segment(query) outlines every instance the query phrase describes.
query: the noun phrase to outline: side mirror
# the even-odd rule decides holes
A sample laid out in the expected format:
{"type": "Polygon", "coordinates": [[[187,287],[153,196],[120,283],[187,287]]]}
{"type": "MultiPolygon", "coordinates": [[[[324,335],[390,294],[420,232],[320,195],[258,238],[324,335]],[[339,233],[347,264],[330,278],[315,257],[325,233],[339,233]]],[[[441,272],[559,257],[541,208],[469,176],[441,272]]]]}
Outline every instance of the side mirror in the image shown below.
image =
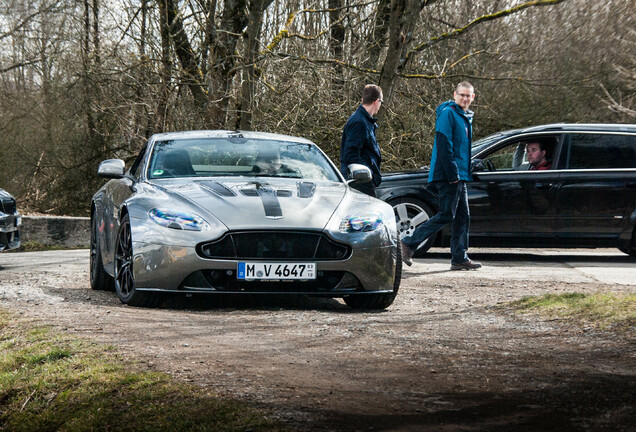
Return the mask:
{"type": "Polygon", "coordinates": [[[100,163],[98,170],[98,176],[106,178],[120,178],[124,177],[125,169],[125,164],[123,160],[117,159],[110,159],[104,161],[100,163]]]}
{"type": "Polygon", "coordinates": [[[481,159],[473,159],[471,162],[471,172],[479,172],[486,171],[487,167],[485,161],[481,159]]]}
{"type": "Polygon", "coordinates": [[[348,167],[350,182],[357,182],[362,183],[371,182],[372,178],[372,174],[370,169],[366,166],[361,164],[349,164],[348,167]]]}

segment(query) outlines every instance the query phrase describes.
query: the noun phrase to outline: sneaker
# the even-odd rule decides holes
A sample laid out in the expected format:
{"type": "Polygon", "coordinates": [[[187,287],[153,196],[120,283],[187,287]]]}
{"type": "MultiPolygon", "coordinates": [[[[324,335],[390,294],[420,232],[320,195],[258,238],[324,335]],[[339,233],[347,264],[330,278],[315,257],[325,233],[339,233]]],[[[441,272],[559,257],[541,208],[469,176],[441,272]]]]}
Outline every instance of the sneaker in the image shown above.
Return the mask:
{"type": "Polygon", "coordinates": [[[451,264],[451,266],[450,270],[474,270],[478,269],[482,267],[482,264],[478,262],[469,259],[461,263],[455,264],[451,264]]]}
{"type": "Polygon", "coordinates": [[[407,266],[411,266],[413,263],[412,258],[414,254],[414,251],[404,243],[405,242],[400,241],[402,254],[402,260],[407,266]]]}

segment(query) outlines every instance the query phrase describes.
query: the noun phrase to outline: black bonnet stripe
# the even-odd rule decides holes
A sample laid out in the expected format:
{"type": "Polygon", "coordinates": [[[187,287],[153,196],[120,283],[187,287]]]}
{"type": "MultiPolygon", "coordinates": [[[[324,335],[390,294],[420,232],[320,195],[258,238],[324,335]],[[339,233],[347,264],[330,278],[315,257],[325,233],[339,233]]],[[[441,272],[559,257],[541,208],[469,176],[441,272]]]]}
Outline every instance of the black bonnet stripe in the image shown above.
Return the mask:
{"type": "Polygon", "coordinates": [[[266,217],[279,218],[283,216],[281,206],[275,191],[270,187],[266,184],[257,183],[256,188],[261,198],[263,204],[266,217]]]}

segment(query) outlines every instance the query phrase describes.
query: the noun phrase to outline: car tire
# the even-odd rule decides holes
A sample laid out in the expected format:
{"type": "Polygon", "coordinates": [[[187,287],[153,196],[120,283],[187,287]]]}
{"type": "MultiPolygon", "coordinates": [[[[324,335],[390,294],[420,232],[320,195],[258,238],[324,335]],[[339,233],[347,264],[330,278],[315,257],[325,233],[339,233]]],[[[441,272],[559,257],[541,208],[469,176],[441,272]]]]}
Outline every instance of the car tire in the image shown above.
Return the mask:
{"type": "Polygon", "coordinates": [[[101,248],[99,240],[97,222],[97,220],[94,216],[91,221],[90,253],[90,285],[93,290],[115,291],[114,278],[108,274],[104,268],[101,253],[101,248]]]}
{"type": "Polygon", "coordinates": [[[161,297],[157,294],[150,294],[139,291],[135,289],[135,285],[133,269],[133,251],[130,219],[127,213],[121,221],[116,242],[115,255],[115,290],[121,302],[128,305],[146,307],[157,307],[161,302],[161,297]]]}
{"type": "MultiPolygon", "coordinates": [[[[410,197],[392,199],[388,203],[393,207],[398,227],[398,233],[400,240],[404,237],[412,235],[416,227],[430,218],[435,214],[431,207],[419,199],[410,197]]],[[[428,251],[435,241],[435,234],[419,246],[414,255],[417,258],[422,257],[428,251]]]]}
{"type": "Polygon", "coordinates": [[[385,309],[393,303],[397,295],[401,281],[402,269],[402,261],[401,248],[398,242],[396,246],[396,268],[394,282],[393,292],[384,294],[363,294],[347,296],[343,298],[346,304],[353,309],[362,310],[380,310],[385,309]]]}

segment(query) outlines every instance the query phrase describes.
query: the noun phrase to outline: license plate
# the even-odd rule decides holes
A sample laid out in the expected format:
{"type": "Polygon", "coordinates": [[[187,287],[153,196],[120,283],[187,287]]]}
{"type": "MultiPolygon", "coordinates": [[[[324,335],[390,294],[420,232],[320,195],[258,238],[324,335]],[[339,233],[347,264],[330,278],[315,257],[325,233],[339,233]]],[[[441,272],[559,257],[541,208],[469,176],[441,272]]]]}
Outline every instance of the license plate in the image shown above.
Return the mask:
{"type": "Polygon", "coordinates": [[[267,263],[239,262],[238,267],[237,278],[243,280],[299,280],[316,279],[316,274],[315,263],[267,263]]]}
{"type": "Polygon", "coordinates": [[[21,226],[22,220],[22,218],[21,217],[17,217],[15,220],[15,226],[17,227],[21,226]]]}

